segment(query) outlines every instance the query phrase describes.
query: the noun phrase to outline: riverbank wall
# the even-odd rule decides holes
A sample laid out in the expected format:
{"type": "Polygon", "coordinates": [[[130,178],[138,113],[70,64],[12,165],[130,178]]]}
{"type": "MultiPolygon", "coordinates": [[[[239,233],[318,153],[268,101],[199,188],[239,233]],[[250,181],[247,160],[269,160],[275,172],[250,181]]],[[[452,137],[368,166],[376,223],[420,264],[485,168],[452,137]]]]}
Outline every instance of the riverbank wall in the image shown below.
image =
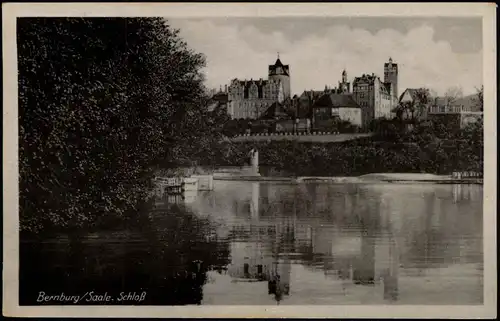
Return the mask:
{"type": "Polygon", "coordinates": [[[334,177],[308,176],[292,178],[293,177],[274,177],[252,176],[243,176],[239,175],[229,176],[220,176],[214,177],[214,180],[239,181],[277,182],[280,183],[320,183],[343,184],[364,184],[387,183],[412,184],[422,184],[426,183],[439,184],[483,184],[483,178],[456,178],[452,176],[446,175],[418,174],[396,173],[390,173],[388,174],[371,174],[353,177],[334,177]]]}

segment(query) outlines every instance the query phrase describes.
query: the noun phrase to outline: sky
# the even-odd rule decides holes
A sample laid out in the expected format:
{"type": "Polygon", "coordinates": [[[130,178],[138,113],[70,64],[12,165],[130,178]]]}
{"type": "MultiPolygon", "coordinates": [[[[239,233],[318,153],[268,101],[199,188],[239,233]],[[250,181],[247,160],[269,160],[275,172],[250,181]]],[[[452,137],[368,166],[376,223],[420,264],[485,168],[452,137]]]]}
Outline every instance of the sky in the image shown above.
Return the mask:
{"type": "Polygon", "coordinates": [[[305,90],[322,90],[326,85],[336,87],[345,67],[350,82],[357,76],[374,73],[383,79],[383,67],[390,57],[399,65],[399,93],[408,88],[428,87],[438,94],[443,94],[450,88],[461,88],[465,95],[475,93],[475,89],[482,85],[482,18],[433,18],[317,17],[233,18],[166,19],[172,27],[180,29],[180,35],[192,49],[206,55],[207,65],[204,70],[208,87],[217,89],[229,83],[231,79],[267,79],[267,67],[276,61],[278,51],[282,63],[290,65],[292,95],[301,93],[305,90]]]}

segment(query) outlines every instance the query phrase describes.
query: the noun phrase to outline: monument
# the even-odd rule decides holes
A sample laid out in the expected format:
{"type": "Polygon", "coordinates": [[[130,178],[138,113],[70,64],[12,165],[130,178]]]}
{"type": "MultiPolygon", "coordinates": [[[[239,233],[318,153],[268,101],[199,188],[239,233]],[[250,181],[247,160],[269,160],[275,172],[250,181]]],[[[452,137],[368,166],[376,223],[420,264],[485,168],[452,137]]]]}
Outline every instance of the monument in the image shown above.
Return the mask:
{"type": "Polygon", "coordinates": [[[250,152],[249,154],[250,158],[250,163],[251,167],[252,175],[259,176],[260,176],[259,171],[259,154],[257,149],[253,148],[250,152]]]}

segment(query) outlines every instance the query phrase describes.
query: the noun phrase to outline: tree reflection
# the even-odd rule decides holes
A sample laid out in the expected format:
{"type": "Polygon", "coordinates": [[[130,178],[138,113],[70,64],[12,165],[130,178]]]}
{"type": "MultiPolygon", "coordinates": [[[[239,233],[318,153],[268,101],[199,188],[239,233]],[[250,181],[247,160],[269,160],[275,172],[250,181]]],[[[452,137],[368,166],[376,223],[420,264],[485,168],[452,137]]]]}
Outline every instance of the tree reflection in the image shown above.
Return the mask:
{"type": "MultiPolygon", "coordinates": [[[[170,305],[201,304],[203,296],[203,286],[206,280],[206,272],[211,269],[220,269],[228,264],[229,251],[226,240],[218,239],[215,232],[216,226],[207,219],[201,218],[183,208],[175,206],[155,210],[138,222],[137,226],[122,230],[115,231],[81,232],[82,237],[69,248],[69,238],[64,235],[57,237],[47,237],[43,240],[22,240],[20,250],[20,305],[34,305],[41,304],[36,301],[40,291],[50,294],[81,295],[91,291],[116,297],[121,293],[146,293],[143,301],[99,302],[79,302],[79,304],[170,305]]],[[[75,304],[71,302],[51,302],[45,304],[75,304]]]]}

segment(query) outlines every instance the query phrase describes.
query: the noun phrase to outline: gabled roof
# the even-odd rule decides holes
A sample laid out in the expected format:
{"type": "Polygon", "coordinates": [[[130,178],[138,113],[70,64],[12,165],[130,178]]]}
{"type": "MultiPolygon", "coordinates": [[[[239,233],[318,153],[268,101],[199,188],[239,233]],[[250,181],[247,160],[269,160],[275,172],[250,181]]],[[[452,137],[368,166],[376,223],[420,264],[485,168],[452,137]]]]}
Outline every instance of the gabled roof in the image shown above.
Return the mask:
{"type": "Polygon", "coordinates": [[[299,97],[299,99],[308,98],[312,99],[314,98],[318,98],[324,94],[325,94],[325,91],[323,90],[318,91],[316,90],[308,90],[310,91],[305,90],[299,97]]]}
{"type": "Polygon", "coordinates": [[[289,111],[285,110],[285,106],[284,105],[279,103],[280,102],[275,102],[269,106],[265,112],[261,115],[260,119],[277,119],[275,118],[282,119],[287,119],[291,117],[292,116],[289,111]]]}
{"type": "Polygon", "coordinates": [[[332,94],[326,94],[320,97],[313,106],[313,108],[362,108],[353,100],[352,95],[331,93],[332,94]]]}
{"type": "Polygon", "coordinates": [[[400,95],[399,100],[402,100],[405,95],[408,94],[409,94],[412,99],[416,99],[416,93],[418,89],[410,88],[408,88],[400,95]]]}
{"type": "Polygon", "coordinates": [[[359,82],[363,82],[371,84],[373,84],[376,79],[379,78],[377,75],[373,74],[364,74],[360,77],[356,77],[354,78],[353,85],[355,85],[359,82]]]}
{"type": "Polygon", "coordinates": [[[419,95],[419,91],[428,90],[424,88],[408,88],[400,95],[399,100],[400,102],[406,94],[409,94],[412,100],[417,100],[419,95]]]}
{"type": "Polygon", "coordinates": [[[223,105],[228,103],[229,101],[228,97],[228,93],[227,93],[220,91],[219,91],[210,98],[208,102],[208,109],[209,111],[213,111],[219,107],[223,105]]]}
{"type": "Polygon", "coordinates": [[[219,102],[226,103],[228,102],[228,94],[224,92],[219,91],[219,92],[214,95],[211,99],[211,100],[219,102]]]}
{"type": "Polygon", "coordinates": [[[243,80],[237,79],[236,78],[232,80],[231,84],[237,83],[238,84],[241,86],[245,87],[247,89],[254,84],[257,85],[257,86],[259,89],[266,85],[269,81],[264,79],[260,79],[256,80],[252,79],[249,80],[245,79],[243,80]]]}

